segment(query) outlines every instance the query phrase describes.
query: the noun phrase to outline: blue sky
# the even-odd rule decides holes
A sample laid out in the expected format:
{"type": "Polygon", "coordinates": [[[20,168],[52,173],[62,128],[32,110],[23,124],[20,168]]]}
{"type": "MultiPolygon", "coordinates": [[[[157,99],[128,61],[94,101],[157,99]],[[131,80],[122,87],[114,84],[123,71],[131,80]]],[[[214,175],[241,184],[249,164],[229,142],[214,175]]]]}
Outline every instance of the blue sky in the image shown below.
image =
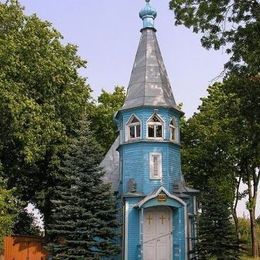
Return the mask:
{"type": "MultiPolygon", "coordinates": [[[[43,19],[51,22],[55,28],[59,30],[64,37],[64,41],[78,45],[80,56],[89,62],[87,69],[81,72],[83,76],[87,77],[95,96],[99,95],[102,88],[108,91],[112,91],[115,85],[122,85],[127,87],[137,48],[140,37],[140,30],[142,26],[142,22],[138,15],[139,11],[145,4],[145,0],[114,0],[110,1],[104,0],[95,1],[87,0],[20,0],[27,14],[35,13],[43,19]]],[[[212,80],[222,72],[224,63],[228,59],[223,50],[217,51],[208,51],[202,48],[200,42],[200,35],[194,34],[189,30],[181,26],[176,27],[174,24],[174,13],[168,9],[168,0],[151,0],[151,5],[156,8],[158,14],[155,24],[157,31],[157,35],[176,101],[184,104],[183,109],[189,118],[196,110],[200,102],[200,97],[205,96],[208,85],[212,83],[212,80]]]]}
{"type": "MultiPolygon", "coordinates": [[[[145,0],[101,0],[97,1],[93,0],[20,0],[21,4],[25,7],[25,14],[31,14],[36,13],[40,18],[51,22],[56,29],[61,32],[64,37],[64,41],[78,45],[79,54],[82,58],[88,61],[87,69],[79,72],[85,77],[93,90],[93,94],[95,97],[99,95],[102,89],[108,91],[112,91],[115,85],[119,85],[128,86],[129,79],[138,45],[142,23],[138,15],[139,11],[145,4],[145,0]]],[[[156,8],[158,14],[155,24],[158,40],[172,87],[175,98],[177,103],[183,103],[183,110],[189,118],[196,110],[200,103],[200,98],[207,95],[206,88],[220,75],[223,70],[223,66],[228,58],[223,50],[216,51],[212,50],[208,51],[201,47],[200,40],[200,35],[192,33],[192,31],[181,26],[176,27],[174,24],[174,13],[168,9],[168,4],[169,0],[151,0],[151,5],[156,8]]],[[[245,209],[244,202],[239,204],[239,214],[247,213],[245,209]]],[[[260,214],[260,205],[258,205],[258,214],[260,214]]]]}

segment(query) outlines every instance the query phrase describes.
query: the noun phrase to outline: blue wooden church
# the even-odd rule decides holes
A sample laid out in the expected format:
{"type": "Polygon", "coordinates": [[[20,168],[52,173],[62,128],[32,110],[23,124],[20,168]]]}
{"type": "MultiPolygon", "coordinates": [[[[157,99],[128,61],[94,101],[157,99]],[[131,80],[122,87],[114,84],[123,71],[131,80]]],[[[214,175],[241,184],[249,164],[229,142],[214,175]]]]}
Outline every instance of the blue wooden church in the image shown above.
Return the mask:
{"type": "Polygon", "coordinates": [[[110,182],[118,195],[120,207],[120,220],[122,224],[122,238],[121,242],[122,254],[118,259],[131,260],[141,259],[146,260],[184,260],[193,258],[194,239],[196,235],[195,221],[196,211],[196,193],[199,191],[186,187],[181,170],[180,143],[180,118],[183,114],[176,104],[158,44],[154,24],[157,13],[151,6],[148,0],[146,0],[146,6],[140,11],[139,15],[143,22],[140,41],[134,63],[124,105],[115,115],[115,119],[119,132],[119,136],[106,155],[102,163],[106,172],[105,181],[110,182]]]}

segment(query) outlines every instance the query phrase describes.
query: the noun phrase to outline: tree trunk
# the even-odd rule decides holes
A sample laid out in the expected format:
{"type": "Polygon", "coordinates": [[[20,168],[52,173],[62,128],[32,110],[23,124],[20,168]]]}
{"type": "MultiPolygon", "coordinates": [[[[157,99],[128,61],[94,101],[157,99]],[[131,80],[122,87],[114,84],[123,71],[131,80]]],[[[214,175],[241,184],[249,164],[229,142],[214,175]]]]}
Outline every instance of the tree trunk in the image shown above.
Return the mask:
{"type": "Polygon", "coordinates": [[[239,241],[238,225],[238,219],[236,209],[235,207],[233,210],[232,208],[232,216],[234,221],[235,227],[235,229],[237,241],[239,241]]]}
{"type": "Polygon", "coordinates": [[[257,186],[255,182],[253,184],[253,188],[252,185],[250,175],[248,170],[248,192],[249,200],[248,207],[250,218],[251,239],[252,247],[251,246],[252,251],[252,256],[255,258],[259,257],[258,256],[258,246],[256,232],[256,226],[255,211],[256,207],[257,191],[257,186]]]}
{"type": "Polygon", "coordinates": [[[239,189],[242,177],[240,176],[236,184],[236,188],[235,193],[234,203],[232,207],[232,214],[235,226],[235,230],[237,239],[237,241],[239,241],[238,224],[238,219],[236,209],[237,211],[237,206],[239,199],[239,189]]]}
{"type": "Polygon", "coordinates": [[[250,215],[250,220],[251,232],[252,248],[252,256],[256,258],[258,257],[258,247],[256,233],[256,229],[255,212],[255,206],[254,209],[250,210],[249,209],[250,215]]]}

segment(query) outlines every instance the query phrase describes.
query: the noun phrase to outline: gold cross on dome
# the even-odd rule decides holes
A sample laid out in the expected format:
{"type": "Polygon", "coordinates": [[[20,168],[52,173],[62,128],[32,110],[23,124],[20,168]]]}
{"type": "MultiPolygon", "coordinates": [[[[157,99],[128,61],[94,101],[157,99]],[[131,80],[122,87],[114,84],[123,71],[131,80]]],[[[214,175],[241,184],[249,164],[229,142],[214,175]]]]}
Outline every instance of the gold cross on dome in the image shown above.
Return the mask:
{"type": "Polygon", "coordinates": [[[152,218],[150,214],[147,219],[149,222],[149,226],[151,224],[152,218]]]}
{"type": "Polygon", "coordinates": [[[166,217],[162,215],[160,218],[162,223],[163,224],[164,224],[164,220],[166,220],[166,217]]]}

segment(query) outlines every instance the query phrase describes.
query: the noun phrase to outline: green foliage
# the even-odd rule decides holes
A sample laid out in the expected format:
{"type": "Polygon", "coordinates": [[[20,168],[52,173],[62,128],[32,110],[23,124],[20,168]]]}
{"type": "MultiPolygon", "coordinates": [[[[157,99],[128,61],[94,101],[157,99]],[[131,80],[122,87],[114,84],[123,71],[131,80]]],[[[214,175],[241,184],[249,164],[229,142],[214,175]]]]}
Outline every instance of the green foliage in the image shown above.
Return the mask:
{"type": "Polygon", "coordinates": [[[258,171],[260,165],[259,124],[260,115],[259,104],[260,79],[259,75],[260,67],[260,43],[259,39],[260,23],[260,4],[258,0],[245,0],[241,1],[225,0],[170,0],[170,8],[175,11],[177,25],[182,24],[191,29],[196,33],[202,33],[201,41],[203,46],[208,49],[212,48],[217,49],[224,47],[231,58],[225,66],[228,70],[225,76],[224,84],[225,88],[222,92],[228,97],[227,102],[219,106],[224,118],[222,122],[227,119],[229,122],[226,129],[224,122],[223,127],[228,135],[232,137],[231,142],[227,140],[228,147],[233,147],[233,153],[229,152],[227,153],[235,158],[235,164],[237,167],[235,175],[245,183],[247,184],[247,192],[249,199],[247,204],[251,220],[251,226],[252,252],[255,257],[257,254],[257,249],[255,225],[255,208],[258,190],[257,189],[260,179],[260,175],[258,171]]]}
{"type": "Polygon", "coordinates": [[[21,209],[17,217],[16,218],[12,231],[13,234],[18,235],[26,235],[39,236],[41,235],[41,231],[35,220],[33,213],[29,213],[26,209],[21,209]]]}
{"type": "MultiPolygon", "coordinates": [[[[250,223],[250,220],[246,218],[239,218],[239,234],[240,238],[243,243],[243,247],[245,247],[245,251],[246,251],[248,255],[250,255],[251,241],[250,223]]],[[[258,244],[260,247],[260,223],[257,223],[256,230],[257,236],[258,242],[259,240],[258,244]]]]}
{"type": "Polygon", "coordinates": [[[88,130],[88,126],[84,125],[78,135],[73,141],[70,146],[69,152],[66,154],[64,159],[60,168],[60,182],[54,191],[53,208],[50,222],[47,227],[47,234],[50,241],[48,245],[49,250],[55,259],[100,259],[105,256],[112,256],[118,254],[118,248],[114,245],[116,237],[116,232],[118,228],[116,217],[115,201],[109,185],[103,183],[102,179],[103,173],[99,166],[102,157],[102,150],[93,137],[93,133],[88,130]]]}
{"type": "Polygon", "coordinates": [[[239,254],[240,250],[236,236],[234,227],[231,221],[231,212],[229,206],[230,203],[228,199],[222,191],[218,190],[218,186],[214,183],[217,181],[212,179],[208,184],[207,191],[203,191],[202,208],[202,212],[199,217],[198,226],[198,240],[197,247],[199,255],[199,259],[211,259],[212,257],[216,257],[216,259],[239,259],[239,254]]]}
{"type": "Polygon", "coordinates": [[[228,78],[224,81],[225,85],[224,92],[228,94],[231,97],[225,105],[227,111],[226,116],[232,119],[232,125],[228,126],[234,137],[235,145],[236,149],[233,151],[236,158],[236,163],[238,170],[238,176],[242,178],[243,182],[247,185],[247,192],[248,196],[247,207],[248,208],[251,221],[251,233],[252,255],[257,257],[257,245],[256,222],[255,210],[259,191],[258,190],[260,179],[260,171],[259,173],[260,159],[260,111],[259,107],[260,101],[260,78],[258,74],[256,75],[250,71],[245,71],[242,73],[233,73],[229,74],[228,78]]]}
{"type": "Polygon", "coordinates": [[[250,243],[250,223],[249,219],[243,218],[239,218],[239,234],[241,238],[242,241],[247,241],[245,242],[250,243]]]}
{"type": "MultiPolygon", "coordinates": [[[[4,237],[11,234],[12,233],[12,229],[17,212],[18,202],[18,201],[14,196],[14,190],[7,189],[6,184],[6,183],[0,175],[0,253],[2,252],[3,248],[3,241],[4,237]]],[[[0,165],[0,173],[1,171],[1,163],[0,165]]]]}
{"type": "MultiPolygon", "coordinates": [[[[233,134],[237,150],[236,156],[240,161],[241,170],[245,170],[244,167],[250,167],[248,170],[257,174],[255,170],[260,164],[260,144],[259,140],[260,130],[260,112],[259,108],[260,100],[260,76],[253,76],[249,74],[232,74],[224,82],[225,86],[223,92],[230,97],[223,106],[227,112],[226,116],[232,119],[232,125],[229,127],[233,134]]],[[[255,181],[258,180],[256,176],[255,181]]]]}
{"type": "MultiPolygon", "coordinates": [[[[216,84],[208,88],[209,96],[202,99],[202,104],[199,108],[199,112],[183,124],[182,131],[182,150],[183,168],[185,177],[190,184],[201,190],[202,194],[205,188],[207,191],[207,186],[210,179],[219,177],[224,182],[223,191],[229,200],[231,206],[233,201],[235,186],[236,183],[234,173],[235,169],[234,162],[235,159],[232,154],[234,147],[232,146],[233,142],[233,137],[229,131],[225,131],[230,123],[229,118],[224,118],[225,112],[221,109],[221,105],[227,102],[228,96],[223,91],[223,85],[219,84],[216,84]],[[225,183],[229,183],[227,188],[225,183]]],[[[221,182],[217,182],[220,186],[221,182]]]]}
{"type": "Polygon", "coordinates": [[[17,1],[7,1],[7,3],[0,3],[0,62],[1,66],[0,77],[0,159],[3,164],[3,174],[8,180],[8,187],[15,186],[21,199],[25,201],[34,201],[37,206],[47,217],[49,205],[49,197],[55,184],[55,171],[59,162],[60,155],[66,150],[68,141],[73,135],[73,129],[78,127],[78,122],[86,111],[87,103],[90,93],[90,89],[86,84],[84,79],[78,75],[78,69],[85,67],[86,63],[77,56],[77,47],[71,44],[63,45],[61,42],[63,38],[48,22],[40,20],[36,15],[28,16],[24,15],[23,10],[17,1]]]}
{"type": "Polygon", "coordinates": [[[174,10],[176,17],[176,24],[178,25],[182,24],[191,29],[196,33],[201,32],[203,35],[201,39],[202,45],[207,49],[211,48],[218,49],[221,47],[226,46],[226,52],[231,54],[231,60],[225,65],[233,71],[245,66],[256,75],[259,71],[260,43],[259,39],[260,21],[260,4],[258,0],[245,0],[241,1],[225,0],[203,0],[199,1],[195,0],[170,0],[170,8],[174,10]]]}
{"type": "Polygon", "coordinates": [[[209,96],[202,99],[202,104],[199,108],[199,112],[183,124],[182,133],[182,155],[183,167],[185,178],[191,185],[199,189],[201,192],[198,198],[201,204],[202,214],[199,221],[199,251],[201,259],[208,259],[215,256],[221,260],[224,253],[229,259],[233,259],[232,254],[237,257],[234,253],[238,247],[235,238],[235,233],[230,221],[230,217],[236,190],[237,181],[236,176],[237,169],[235,153],[236,148],[234,136],[230,130],[230,125],[232,125],[232,118],[226,117],[226,113],[224,105],[230,98],[229,94],[224,93],[224,84],[215,84],[208,89],[209,96]]]}
{"type": "Polygon", "coordinates": [[[113,92],[111,93],[102,90],[102,92],[98,98],[98,103],[93,105],[92,110],[90,114],[91,125],[90,126],[94,132],[97,140],[104,149],[105,153],[116,139],[117,135],[116,123],[112,120],[115,114],[122,106],[124,102],[126,94],[124,88],[125,87],[116,86],[113,92]]]}
{"type": "MultiPolygon", "coordinates": [[[[202,103],[197,114],[196,114],[184,124],[183,133],[183,167],[186,179],[195,187],[201,190],[202,197],[200,198],[203,202],[203,193],[206,192],[209,185],[209,181],[213,178],[219,180],[214,183],[225,195],[229,200],[229,206],[232,207],[233,202],[236,197],[237,189],[237,182],[238,178],[242,178],[243,182],[248,185],[247,194],[250,194],[248,204],[254,221],[254,215],[257,196],[257,187],[259,183],[260,175],[256,168],[259,168],[260,148],[259,140],[260,132],[260,113],[259,109],[260,100],[259,77],[247,77],[237,76],[233,73],[226,79],[223,84],[215,84],[208,89],[209,94],[208,97],[202,99],[202,103]]],[[[238,194],[240,198],[242,194],[238,194]]]]}
{"type": "Polygon", "coordinates": [[[257,225],[260,227],[260,214],[256,220],[257,225]]]}

